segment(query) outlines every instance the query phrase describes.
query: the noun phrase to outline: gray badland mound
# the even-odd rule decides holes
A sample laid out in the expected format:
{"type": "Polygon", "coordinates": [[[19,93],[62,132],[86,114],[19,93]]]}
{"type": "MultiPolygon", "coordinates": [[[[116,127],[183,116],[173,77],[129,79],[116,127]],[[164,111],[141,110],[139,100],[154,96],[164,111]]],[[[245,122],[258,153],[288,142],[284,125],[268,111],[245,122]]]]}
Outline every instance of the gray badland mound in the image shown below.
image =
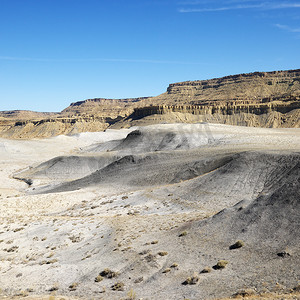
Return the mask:
{"type": "Polygon", "coordinates": [[[291,247],[300,245],[300,235],[299,231],[300,225],[300,155],[293,155],[279,156],[281,167],[267,175],[263,189],[255,200],[249,203],[242,201],[234,206],[232,209],[226,209],[218,214],[209,221],[200,226],[205,226],[209,225],[211,231],[219,232],[220,226],[227,232],[226,236],[229,240],[234,238],[247,239],[247,242],[252,244],[255,248],[266,247],[275,247],[279,249],[287,246],[291,247]]]}
{"type": "Polygon", "coordinates": [[[175,132],[162,131],[154,132],[147,132],[139,130],[135,130],[128,135],[114,150],[126,150],[133,149],[137,152],[146,152],[168,150],[189,149],[193,147],[192,146],[186,134],[175,132]]]}
{"type": "Polygon", "coordinates": [[[176,154],[167,152],[148,153],[143,155],[127,155],[120,159],[115,161],[85,177],[56,186],[51,186],[35,191],[41,193],[70,191],[91,186],[105,186],[109,185],[116,188],[135,189],[148,186],[159,186],[169,184],[175,184],[181,182],[182,187],[175,186],[176,193],[181,199],[190,201],[207,203],[221,201],[227,202],[231,205],[242,200],[250,200],[256,198],[270,183],[280,182],[285,171],[290,170],[299,159],[299,154],[293,154],[287,155],[283,154],[256,152],[247,152],[228,154],[222,154],[214,155],[209,157],[203,156],[199,150],[187,151],[176,151],[176,154]]]}
{"type": "Polygon", "coordinates": [[[15,174],[15,178],[20,178],[30,180],[40,179],[57,180],[72,180],[84,177],[110,164],[110,163],[115,160],[119,158],[112,154],[106,153],[99,156],[81,156],[77,155],[67,156],[62,156],[56,157],[50,160],[40,164],[35,167],[30,167],[26,170],[15,174]]]}
{"type": "MultiPolygon", "coordinates": [[[[179,287],[172,278],[161,287],[165,297],[177,289],[177,293],[191,299],[211,299],[233,295],[247,288],[255,293],[289,291],[298,284],[300,273],[299,274],[300,255],[299,251],[300,243],[299,229],[300,225],[300,154],[285,155],[271,155],[267,163],[276,164],[282,167],[273,169],[265,178],[261,178],[264,184],[262,190],[257,197],[251,200],[242,200],[231,208],[223,210],[212,217],[205,220],[188,222],[184,226],[169,233],[164,234],[159,238],[165,241],[163,245],[172,255],[172,261],[180,262],[180,269],[188,270],[186,278],[196,272],[199,278],[199,282],[194,288],[190,285],[179,287]],[[171,249],[175,244],[176,251],[171,249]],[[209,270],[207,274],[204,270],[209,270]]],[[[251,154],[252,158],[258,158],[261,153],[251,154]]],[[[148,284],[154,288],[157,281],[148,284]]],[[[243,199],[243,190],[240,190],[240,198],[243,199]]]]}
{"type": "Polygon", "coordinates": [[[176,126],[164,128],[145,127],[141,127],[129,133],[125,139],[112,141],[96,145],[93,145],[87,149],[90,152],[113,151],[117,151],[123,153],[127,152],[138,153],[161,151],[182,150],[193,149],[197,147],[209,144],[212,142],[216,143],[216,140],[212,137],[207,124],[198,124],[191,128],[187,125],[180,124],[176,126]]]}
{"type": "Polygon", "coordinates": [[[180,152],[176,155],[172,153],[153,153],[142,155],[127,155],[115,161],[103,168],[83,178],[56,186],[43,189],[42,192],[59,192],[75,190],[80,188],[84,188],[97,185],[109,185],[117,187],[127,186],[135,188],[149,186],[157,186],[179,182],[183,180],[178,174],[182,172],[185,179],[188,179],[199,176],[216,169],[227,163],[231,159],[231,155],[223,155],[212,158],[200,158],[198,151],[192,152],[187,157],[184,152],[180,152]],[[191,169],[195,170],[193,174],[189,173],[191,169]]]}

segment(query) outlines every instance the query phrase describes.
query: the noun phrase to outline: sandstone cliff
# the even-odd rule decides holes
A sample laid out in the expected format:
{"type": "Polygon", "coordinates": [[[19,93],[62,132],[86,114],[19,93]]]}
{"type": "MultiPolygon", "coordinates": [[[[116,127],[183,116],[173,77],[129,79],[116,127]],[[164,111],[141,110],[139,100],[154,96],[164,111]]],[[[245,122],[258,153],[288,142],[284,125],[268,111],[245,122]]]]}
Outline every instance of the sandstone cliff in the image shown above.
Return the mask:
{"type": "Polygon", "coordinates": [[[124,117],[132,112],[134,107],[137,107],[141,105],[141,103],[145,104],[146,103],[151,103],[151,97],[140,97],[142,98],[119,99],[107,99],[101,98],[89,99],[82,101],[71,103],[70,106],[63,110],[61,113],[66,116],[83,115],[99,115],[107,117],[115,118],[119,116],[124,117]]]}
{"type": "Polygon", "coordinates": [[[99,98],[76,102],[57,114],[52,114],[17,111],[0,113],[0,136],[8,138],[18,138],[47,137],[62,134],[71,134],[86,131],[100,131],[110,127],[117,128],[158,123],[187,122],[185,123],[208,122],[236,125],[266,127],[300,127],[300,69],[284,71],[259,72],[229,76],[207,80],[182,82],[170,84],[165,93],[155,97],[147,97],[124,99],[107,99],[99,98]]]}

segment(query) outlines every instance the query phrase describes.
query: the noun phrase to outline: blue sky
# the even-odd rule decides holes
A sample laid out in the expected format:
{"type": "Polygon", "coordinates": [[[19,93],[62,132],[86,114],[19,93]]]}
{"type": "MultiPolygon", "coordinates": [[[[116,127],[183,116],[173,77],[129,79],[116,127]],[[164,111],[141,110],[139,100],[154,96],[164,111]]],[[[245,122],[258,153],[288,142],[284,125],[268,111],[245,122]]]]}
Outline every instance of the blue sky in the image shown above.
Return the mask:
{"type": "Polygon", "coordinates": [[[179,81],[207,79],[226,75],[256,71],[268,71],[300,68],[300,1],[220,0],[118,0],[0,0],[0,110],[22,109],[40,111],[60,111],[73,102],[90,98],[123,98],[143,96],[154,96],[166,91],[168,84],[179,81]]]}

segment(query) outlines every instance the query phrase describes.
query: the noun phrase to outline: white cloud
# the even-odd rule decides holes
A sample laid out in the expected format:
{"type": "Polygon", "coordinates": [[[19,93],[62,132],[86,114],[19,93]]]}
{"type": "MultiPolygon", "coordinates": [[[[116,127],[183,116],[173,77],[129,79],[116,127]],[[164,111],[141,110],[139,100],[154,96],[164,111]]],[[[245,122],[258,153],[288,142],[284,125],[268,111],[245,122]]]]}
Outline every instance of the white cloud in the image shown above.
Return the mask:
{"type": "Polygon", "coordinates": [[[262,8],[262,5],[260,4],[258,5],[245,5],[227,6],[211,8],[194,8],[180,9],[178,10],[180,13],[184,13],[201,12],[206,12],[225,11],[232,10],[249,9],[258,8],[262,8]]]}
{"type": "Polygon", "coordinates": [[[270,9],[278,9],[293,8],[300,8],[300,3],[277,3],[279,4],[270,5],[270,9]]]}
{"type": "MultiPolygon", "coordinates": [[[[206,12],[226,11],[233,10],[240,10],[251,9],[272,10],[284,9],[293,8],[300,8],[300,2],[298,3],[282,3],[264,2],[260,2],[262,3],[252,4],[241,4],[229,6],[222,5],[222,6],[215,7],[211,7],[189,8],[182,8],[178,9],[178,12],[183,13],[187,13],[206,12]]],[[[250,1],[241,1],[245,3],[250,1]]]]}
{"type": "Polygon", "coordinates": [[[294,33],[300,33],[300,28],[293,28],[289,26],[280,24],[275,24],[276,27],[283,30],[294,33]]]}
{"type": "Polygon", "coordinates": [[[240,4],[252,2],[262,2],[262,0],[193,0],[189,1],[182,1],[177,3],[177,5],[198,5],[217,3],[220,5],[226,5],[234,3],[238,3],[240,4]]]}

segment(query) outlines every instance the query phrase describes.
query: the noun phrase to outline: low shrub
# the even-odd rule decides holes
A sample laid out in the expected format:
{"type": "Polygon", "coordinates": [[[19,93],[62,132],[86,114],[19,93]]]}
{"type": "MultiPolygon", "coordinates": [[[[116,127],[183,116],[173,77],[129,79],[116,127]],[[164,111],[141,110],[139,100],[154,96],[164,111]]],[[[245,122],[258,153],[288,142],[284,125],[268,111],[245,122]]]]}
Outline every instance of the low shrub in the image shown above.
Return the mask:
{"type": "Polygon", "coordinates": [[[219,260],[215,266],[213,268],[217,270],[222,269],[224,269],[228,263],[228,261],[224,260],[219,260]]]}
{"type": "Polygon", "coordinates": [[[240,240],[239,240],[228,248],[231,250],[240,248],[244,246],[244,242],[240,240]]]}
{"type": "Polygon", "coordinates": [[[124,291],[124,283],[122,282],[118,282],[116,283],[113,285],[112,285],[111,289],[115,291],[124,291]]]}

